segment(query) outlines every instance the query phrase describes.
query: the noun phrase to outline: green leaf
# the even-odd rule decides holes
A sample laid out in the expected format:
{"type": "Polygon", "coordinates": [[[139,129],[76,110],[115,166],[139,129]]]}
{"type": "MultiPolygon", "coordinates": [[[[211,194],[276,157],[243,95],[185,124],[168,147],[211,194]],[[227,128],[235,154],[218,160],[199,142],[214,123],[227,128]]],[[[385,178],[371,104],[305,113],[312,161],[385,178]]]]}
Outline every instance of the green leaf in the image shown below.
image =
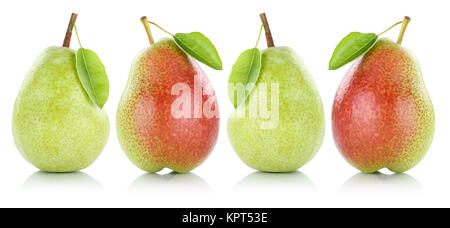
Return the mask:
{"type": "Polygon", "coordinates": [[[109,83],[107,75],[104,66],[99,58],[96,53],[91,50],[79,48],[77,52],[76,65],[77,70],[79,79],[84,89],[90,98],[98,107],[103,108],[103,107],[107,100],[109,95],[109,83]]]}
{"type": "Polygon", "coordinates": [[[178,46],[184,50],[188,54],[199,61],[209,66],[214,69],[218,70],[222,70],[222,62],[217,51],[215,47],[209,39],[199,32],[193,32],[191,33],[178,33],[174,35],[174,39],[178,46]]]}
{"type": "Polygon", "coordinates": [[[240,104],[246,100],[251,91],[254,87],[259,77],[261,66],[261,51],[257,48],[253,48],[245,51],[240,55],[234,65],[233,65],[231,74],[229,78],[228,85],[228,92],[229,98],[236,109],[240,104]],[[242,91],[245,94],[242,97],[242,91]]]}
{"type": "Polygon", "coordinates": [[[329,69],[334,70],[339,68],[352,61],[370,49],[376,41],[378,37],[375,33],[366,33],[352,32],[340,41],[340,42],[337,46],[329,63],[329,69]]]}

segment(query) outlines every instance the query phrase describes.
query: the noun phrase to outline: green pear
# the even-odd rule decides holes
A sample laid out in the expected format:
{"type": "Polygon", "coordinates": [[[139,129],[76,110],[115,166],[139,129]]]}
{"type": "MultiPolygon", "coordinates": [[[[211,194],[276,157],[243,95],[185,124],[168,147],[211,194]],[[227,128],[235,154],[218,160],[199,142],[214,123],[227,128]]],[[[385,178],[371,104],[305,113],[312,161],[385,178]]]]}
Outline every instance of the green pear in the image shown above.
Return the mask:
{"type": "Polygon", "coordinates": [[[12,127],[15,144],[24,158],[41,170],[49,172],[71,172],[80,170],[87,167],[96,160],[106,144],[109,134],[109,121],[106,113],[92,102],[80,83],[77,72],[75,51],[65,47],[49,47],[38,56],[25,78],[16,100],[13,115],[12,127]]]}
{"type": "Polygon", "coordinates": [[[323,141],[325,126],[324,114],[322,102],[313,80],[305,65],[295,51],[288,47],[275,47],[265,13],[260,15],[265,29],[268,48],[261,53],[261,64],[257,81],[247,98],[233,112],[228,121],[228,135],[233,148],[241,159],[251,168],[265,172],[291,172],[297,170],[313,158],[320,148],[323,141]]]}
{"type": "Polygon", "coordinates": [[[312,77],[301,60],[290,47],[273,47],[262,51],[261,68],[260,75],[255,87],[250,94],[246,102],[241,104],[232,114],[228,122],[228,135],[234,149],[240,158],[249,166],[254,169],[266,172],[289,172],[297,170],[313,158],[320,148],[324,137],[325,124],[323,107],[322,102],[312,77]],[[253,101],[260,100],[262,94],[269,100],[267,110],[274,107],[272,97],[278,97],[278,110],[271,110],[271,119],[278,115],[278,120],[270,120],[259,115],[254,117],[251,113],[253,101]],[[272,96],[273,92],[274,85],[278,85],[278,95],[272,96]],[[238,114],[246,112],[244,116],[238,114]]]}
{"type": "Polygon", "coordinates": [[[75,63],[75,51],[67,48],[59,47],[49,47],[41,53],[26,76],[15,103],[13,117],[13,135],[17,148],[28,161],[41,170],[49,172],[69,172],[81,170],[87,167],[96,160],[105,145],[109,135],[109,121],[106,113],[92,102],[84,90],[78,78],[75,63]]]}

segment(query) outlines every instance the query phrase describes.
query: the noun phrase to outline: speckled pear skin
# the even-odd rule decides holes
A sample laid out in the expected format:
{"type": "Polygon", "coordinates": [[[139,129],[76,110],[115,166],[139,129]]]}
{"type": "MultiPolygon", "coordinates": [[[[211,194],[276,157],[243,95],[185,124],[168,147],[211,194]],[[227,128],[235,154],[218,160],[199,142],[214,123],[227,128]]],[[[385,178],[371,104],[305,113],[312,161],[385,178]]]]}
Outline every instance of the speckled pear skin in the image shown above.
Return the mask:
{"type": "Polygon", "coordinates": [[[42,171],[51,172],[72,172],[84,169],[93,163],[101,153],[107,141],[109,134],[109,121],[106,113],[93,104],[84,90],[77,76],[75,51],[67,48],[57,47],[49,47],[38,56],[25,78],[16,100],[14,108],[12,126],[13,134],[16,146],[25,159],[42,171]]]}
{"type": "Polygon", "coordinates": [[[336,144],[345,159],[352,165],[364,173],[372,173],[384,168],[399,173],[409,170],[418,164],[422,159],[431,145],[434,133],[435,117],[432,103],[424,84],[419,64],[411,52],[397,44],[387,39],[380,39],[373,48],[355,63],[345,77],[337,92],[333,106],[332,119],[333,132],[336,144]]]}
{"type": "MultiPolygon", "coordinates": [[[[297,170],[311,160],[319,150],[323,141],[325,126],[324,114],[322,102],[312,77],[303,62],[291,48],[285,47],[268,48],[262,52],[262,68],[256,86],[245,103],[243,103],[233,112],[228,121],[228,136],[233,147],[238,156],[251,168],[265,172],[289,172],[297,170]],[[271,83],[279,83],[279,122],[276,128],[268,129],[262,127],[261,123],[266,121],[263,117],[253,118],[249,113],[249,101],[257,95],[256,91],[260,89],[264,82],[270,88],[271,83]],[[244,118],[237,116],[236,112],[242,111],[243,107],[247,110],[244,118]]],[[[270,101],[271,94],[270,89],[267,96],[270,101]]]]}
{"type": "Polygon", "coordinates": [[[202,106],[209,105],[218,112],[218,106],[215,94],[210,82],[195,60],[189,57],[177,46],[173,39],[163,39],[140,52],[133,62],[127,84],[118,107],[116,119],[117,134],[122,148],[128,157],[136,166],[145,171],[152,173],[168,168],[180,173],[185,173],[191,171],[202,163],[212,151],[217,141],[219,126],[219,117],[207,117],[202,112],[200,118],[175,118],[171,112],[171,106],[180,96],[171,95],[172,86],[181,82],[186,84],[191,88],[192,108],[194,103],[194,82],[199,83],[209,95],[201,95],[202,106]]]}

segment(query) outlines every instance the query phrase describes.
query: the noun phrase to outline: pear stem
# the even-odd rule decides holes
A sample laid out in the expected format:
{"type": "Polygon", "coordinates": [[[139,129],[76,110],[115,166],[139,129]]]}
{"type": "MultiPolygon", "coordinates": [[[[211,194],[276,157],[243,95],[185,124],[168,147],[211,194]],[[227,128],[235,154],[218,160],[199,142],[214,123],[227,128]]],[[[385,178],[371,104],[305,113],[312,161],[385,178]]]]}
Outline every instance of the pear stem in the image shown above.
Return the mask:
{"type": "Polygon", "coordinates": [[[69,48],[70,46],[72,34],[72,31],[76,21],[78,15],[76,13],[72,13],[71,16],[68,26],[65,36],[64,41],[62,47],[64,47],[69,48]]]}
{"type": "Polygon", "coordinates": [[[143,24],[145,28],[149,41],[151,45],[154,44],[154,40],[152,36],[151,31],[149,26],[148,21],[146,16],[142,16],[144,17],[141,17],[141,21],[143,24]]]}
{"type": "Polygon", "coordinates": [[[267,41],[267,46],[270,48],[275,46],[272,36],[271,32],[266,15],[267,14],[263,13],[259,15],[261,16],[260,17],[264,27],[266,39],[267,41]]]}
{"type": "Polygon", "coordinates": [[[403,24],[401,29],[400,34],[397,41],[398,44],[401,45],[403,40],[404,35],[407,27],[411,20],[411,18],[407,16],[406,15],[403,21],[403,24]]]}

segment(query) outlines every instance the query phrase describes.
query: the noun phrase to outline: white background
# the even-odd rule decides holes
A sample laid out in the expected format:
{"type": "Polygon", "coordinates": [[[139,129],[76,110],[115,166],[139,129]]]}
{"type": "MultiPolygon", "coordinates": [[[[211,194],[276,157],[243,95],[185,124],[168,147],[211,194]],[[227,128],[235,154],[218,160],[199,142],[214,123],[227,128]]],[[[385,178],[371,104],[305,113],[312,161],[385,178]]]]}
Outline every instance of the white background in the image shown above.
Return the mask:
{"type": "MultiPolygon", "coordinates": [[[[446,1],[381,0],[375,1],[348,0],[284,1],[280,0],[236,1],[187,0],[103,1],[82,0],[64,1],[16,1],[0,2],[0,134],[0,207],[355,207],[393,207],[450,206],[450,159],[449,148],[450,106],[448,102],[450,79],[450,35],[448,11],[450,4],[446,1]],[[432,147],[422,162],[406,174],[392,176],[383,170],[384,175],[362,175],[342,158],[334,145],[330,124],[331,107],[336,90],[349,65],[333,72],[327,70],[328,61],[336,44],[351,31],[379,33],[406,15],[410,16],[412,20],[402,45],[413,51],[420,61],[425,81],[435,107],[436,117],[436,133],[432,147]],[[131,63],[137,52],[149,45],[144,29],[139,19],[144,14],[173,33],[200,31],[210,38],[216,46],[224,63],[224,71],[215,71],[203,66],[215,88],[221,110],[221,126],[219,138],[214,151],[205,163],[188,175],[167,175],[168,171],[152,175],[146,174],[131,163],[120,148],[115,131],[115,112],[126,82],[131,63]],[[296,173],[284,174],[262,174],[248,168],[235,154],[227,138],[226,123],[233,106],[228,102],[226,88],[230,69],[240,52],[254,45],[260,24],[259,15],[262,11],[267,13],[276,45],[293,47],[304,60],[312,74],[322,97],[326,116],[327,128],[323,146],[316,157],[296,173]],[[97,51],[107,69],[111,86],[109,99],[105,107],[111,122],[110,138],[101,156],[93,165],[79,173],[58,175],[41,173],[23,159],[14,145],[11,130],[11,120],[14,101],[25,74],[39,52],[48,46],[61,46],[71,11],[79,14],[77,24],[84,47],[97,51]]],[[[400,26],[383,36],[396,40],[400,26]]],[[[166,37],[164,33],[152,27],[155,39],[166,37]]],[[[73,37],[72,47],[76,49],[78,45],[73,37]]],[[[260,42],[261,49],[267,44],[260,42]]]]}

